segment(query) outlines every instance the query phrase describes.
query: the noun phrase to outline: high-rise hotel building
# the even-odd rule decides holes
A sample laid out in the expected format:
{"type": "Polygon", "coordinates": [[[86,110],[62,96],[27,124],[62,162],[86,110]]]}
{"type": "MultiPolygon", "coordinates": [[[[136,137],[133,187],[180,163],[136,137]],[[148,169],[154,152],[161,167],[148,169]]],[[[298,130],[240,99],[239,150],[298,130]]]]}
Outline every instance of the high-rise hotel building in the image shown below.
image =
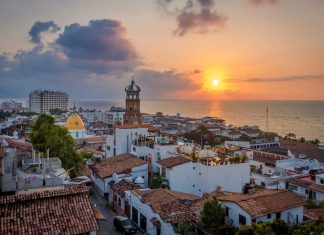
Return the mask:
{"type": "Polygon", "coordinates": [[[39,90],[35,90],[30,93],[29,98],[29,108],[31,112],[42,113],[47,113],[52,109],[59,109],[65,112],[68,108],[68,97],[67,93],[59,91],[39,90]]]}

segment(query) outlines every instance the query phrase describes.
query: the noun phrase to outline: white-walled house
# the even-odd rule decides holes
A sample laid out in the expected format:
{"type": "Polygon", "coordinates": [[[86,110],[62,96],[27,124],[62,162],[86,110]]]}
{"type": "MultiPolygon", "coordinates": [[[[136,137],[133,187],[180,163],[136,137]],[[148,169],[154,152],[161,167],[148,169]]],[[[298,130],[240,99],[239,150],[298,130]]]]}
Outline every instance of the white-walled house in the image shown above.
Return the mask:
{"type": "MultiPolygon", "coordinates": [[[[251,225],[254,221],[255,223],[262,222],[270,222],[276,219],[280,219],[291,225],[303,223],[304,205],[306,200],[289,190],[274,190],[266,189],[246,194],[240,193],[236,193],[221,191],[219,187],[215,192],[205,196],[205,200],[209,200],[214,197],[224,205],[226,217],[230,219],[231,223],[236,227],[240,227],[246,225],[251,225]]],[[[199,213],[198,209],[195,213],[199,213]]]]}
{"type": "Polygon", "coordinates": [[[158,130],[152,126],[148,125],[140,124],[138,125],[118,125],[114,126],[114,131],[112,135],[108,135],[106,141],[106,157],[110,157],[125,153],[129,153],[131,152],[131,148],[132,142],[140,136],[144,137],[145,138],[151,135],[155,136],[154,135],[158,130]]]}
{"type": "Polygon", "coordinates": [[[250,182],[250,167],[248,163],[240,163],[219,165],[208,165],[198,162],[192,162],[192,160],[186,156],[182,155],[179,155],[175,157],[171,157],[157,162],[160,166],[160,172],[168,181],[171,190],[187,193],[199,196],[202,196],[205,192],[209,193],[215,190],[216,186],[221,186],[224,190],[232,192],[242,192],[243,187],[245,184],[250,182]]]}
{"type": "Polygon", "coordinates": [[[196,196],[184,193],[164,189],[158,188],[160,189],[142,189],[125,192],[125,197],[126,203],[129,208],[129,214],[126,213],[138,226],[148,234],[153,235],[159,234],[164,235],[175,235],[172,225],[172,223],[176,223],[187,220],[191,221],[193,218],[193,214],[190,206],[201,199],[196,196]]]}
{"type": "Polygon", "coordinates": [[[292,190],[299,195],[307,199],[312,199],[320,202],[324,201],[324,174],[316,174],[318,175],[308,176],[304,176],[293,178],[291,178],[286,180],[286,188],[288,188],[292,190]]]}
{"type": "Polygon", "coordinates": [[[110,200],[112,200],[112,190],[110,185],[112,181],[118,182],[123,179],[126,179],[130,181],[135,181],[135,178],[142,177],[144,181],[143,187],[148,187],[148,165],[145,161],[128,153],[108,158],[102,159],[90,166],[91,178],[95,186],[104,196],[110,200]]]}

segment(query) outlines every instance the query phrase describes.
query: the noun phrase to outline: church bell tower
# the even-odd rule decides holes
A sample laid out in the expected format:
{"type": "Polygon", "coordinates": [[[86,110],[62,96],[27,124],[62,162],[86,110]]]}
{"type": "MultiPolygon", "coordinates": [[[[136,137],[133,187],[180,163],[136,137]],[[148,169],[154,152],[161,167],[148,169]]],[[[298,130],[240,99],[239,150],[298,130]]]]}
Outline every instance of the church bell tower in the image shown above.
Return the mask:
{"type": "Polygon", "coordinates": [[[124,124],[141,124],[142,120],[140,110],[140,103],[139,94],[141,90],[139,86],[136,85],[132,77],[132,79],[131,84],[125,87],[126,97],[126,108],[124,116],[124,124]]]}

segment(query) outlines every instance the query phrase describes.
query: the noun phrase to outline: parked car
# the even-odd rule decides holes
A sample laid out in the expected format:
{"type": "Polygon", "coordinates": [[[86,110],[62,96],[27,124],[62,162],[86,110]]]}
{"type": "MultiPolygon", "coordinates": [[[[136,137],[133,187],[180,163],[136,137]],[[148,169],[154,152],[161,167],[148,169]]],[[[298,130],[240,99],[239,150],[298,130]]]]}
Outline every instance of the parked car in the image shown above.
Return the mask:
{"type": "Polygon", "coordinates": [[[135,234],[137,229],[136,228],[130,219],[126,217],[122,216],[115,216],[113,222],[113,223],[115,230],[124,232],[126,234],[135,234]]]}

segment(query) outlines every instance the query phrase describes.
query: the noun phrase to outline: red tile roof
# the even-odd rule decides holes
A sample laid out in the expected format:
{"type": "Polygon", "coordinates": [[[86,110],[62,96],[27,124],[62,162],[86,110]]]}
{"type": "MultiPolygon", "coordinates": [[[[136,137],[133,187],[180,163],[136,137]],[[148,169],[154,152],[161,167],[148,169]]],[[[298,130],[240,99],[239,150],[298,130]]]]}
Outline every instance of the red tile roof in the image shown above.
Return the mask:
{"type": "Polygon", "coordinates": [[[95,148],[86,147],[83,147],[79,148],[75,151],[80,154],[82,152],[88,152],[100,155],[105,155],[105,151],[101,150],[93,149],[95,148]]]}
{"type": "Polygon", "coordinates": [[[156,162],[163,166],[167,168],[171,168],[175,166],[187,163],[193,161],[190,158],[182,155],[178,155],[178,156],[167,158],[156,162]]]}
{"type": "Polygon", "coordinates": [[[88,189],[85,187],[69,187],[71,188],[57,189],[46,191],[5,196],[0,196],[0,234],[20,234],[24,235],[31,234],[79,234],[99,230],[93,209],[92,209],[88,193],[88,189]]]}
{"type": "Polygon", "coordinates": [[[6,139],[6,141],[9,145],[9,146],[18,148],[23,150],[30,151],[32,150],[32,145],[31,143],[23,142],[25,143],[16,140],[10,139],[6,139]]]}
{"type": "Polygon", "coordinates": [[[288,209],[302,206],[306,203],[304,199],[293,192],[289,190],[275,190],[265,189],[256,192],[252,194],[247,194],[227,192],[216,192],[209,194],[216,197],[220,201],[229,202],[233,202],[237,204],[254,218],[260,217],[272,213],[281,212],[288,209]]]}
{"type": "Polygon", "coordinates": [[[103,159],[96,163],[90,166],[90,168],[99,178],[103,179],[112,176],[114,173],[118,174],[123,173],[130,173],[132,168],[140,166],[146,164],[146,162],[145,161],[130,154],[126,153],[125,154],[121,154],[113,157],[103,159]]]}
{"type": "Polygon", "coordinates": [[[319,161],[319,162],[324,163],[324,150],[319,149],[319,146],[317,145],[307,143],[303,143],[295,141],[280,139],[280,146],[291,150],[293,153],[298,155],[300,154],[304,154],[308,157],[306,158],[315,159],[319,161]]]}
{"type": "Polygon", "coordinates": [[[193,220],[193,215],[191,209],[189,205],[200,199],[199,197],[189,194],[169,190],[158,188],[160,189],[156,189],[134,190],[132,191],[135,195],[140,196],[141,200],[152,208],[155,212],[159,214],[162,219],[167,222],[172,222],[174,223],[185,220],[193,220]]]}
{"type": "Polygon", "coordinates": [[[85,138],[85,142],[88,144],[99,143],[105,143],[106,141],[106,136],[92,136],[94,137],[89,137],[85,138]]]}
{"type": "Polygon", "coordinates": [[[305,176],[307,177],[292,178],[285,180],[288,182],[286,183],[292,184],[303,187],[314,190],[320,192],[324,193],[324,186],[322,185],[316,184],[311,178],[311,176],[305,176]]]}
{"type": "Polygon", "coordinates": [[[130,190],[138,189],[140,188],[139,185],[136,184],[123,179],[119,182],[111,186],[111,189],[120,196],[124,198],[125,194],[125,191],[130,190]]]}

